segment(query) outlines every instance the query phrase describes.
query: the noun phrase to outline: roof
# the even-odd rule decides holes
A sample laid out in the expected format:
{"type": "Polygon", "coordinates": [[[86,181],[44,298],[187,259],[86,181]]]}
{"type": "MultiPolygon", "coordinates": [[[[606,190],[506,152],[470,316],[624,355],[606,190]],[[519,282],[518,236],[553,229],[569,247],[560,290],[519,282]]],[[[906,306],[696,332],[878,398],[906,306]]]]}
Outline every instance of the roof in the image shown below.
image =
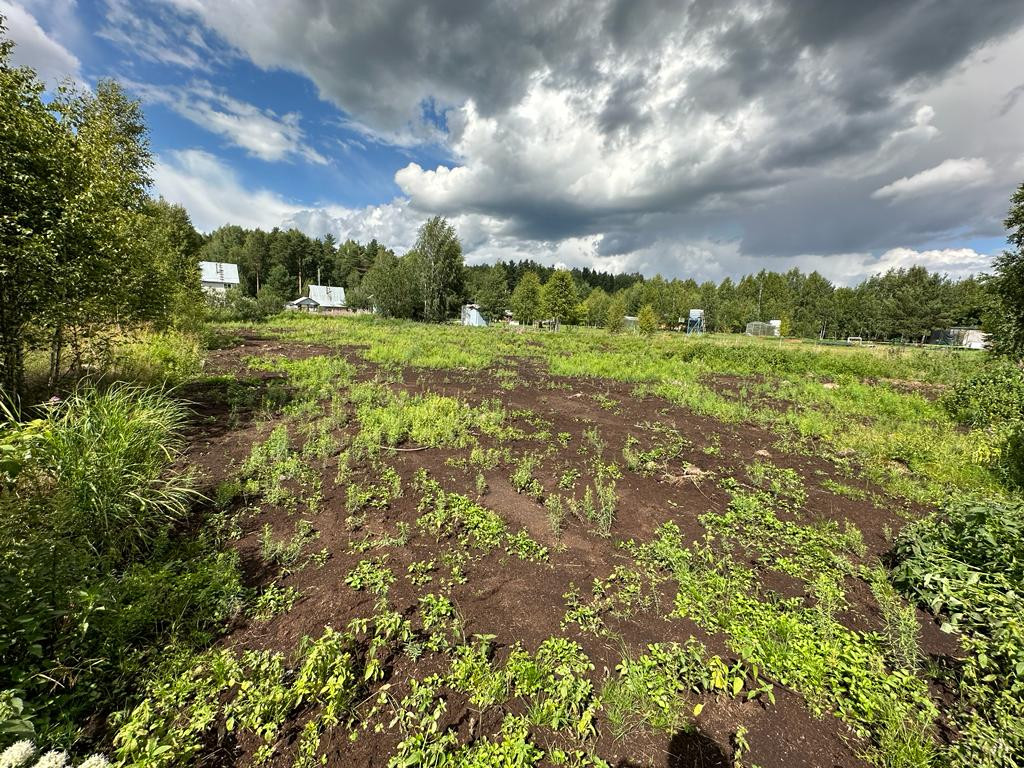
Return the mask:
{"type": "Polygon", "coordinates": [[[300,297],[296,299],[286,303],[290,306],[308,305],[311,304],[319,306],[318,302],[317,302],[309,297],[300,297]]]}
{"type": "Polygon", "coordinates": [[[212,283],[230,285],[236,285],[240,283],[237,264],[231,263],[200,261],[201,279],[202,283],[212,283]]]}
{"type": "Polygon", "coordinates": [[[333,286],[311,285],[309,286],[309,297],[318,303],[321,307],[328,308],[341,308],[346,306],[346,301],[344,288],[333,286]]]}

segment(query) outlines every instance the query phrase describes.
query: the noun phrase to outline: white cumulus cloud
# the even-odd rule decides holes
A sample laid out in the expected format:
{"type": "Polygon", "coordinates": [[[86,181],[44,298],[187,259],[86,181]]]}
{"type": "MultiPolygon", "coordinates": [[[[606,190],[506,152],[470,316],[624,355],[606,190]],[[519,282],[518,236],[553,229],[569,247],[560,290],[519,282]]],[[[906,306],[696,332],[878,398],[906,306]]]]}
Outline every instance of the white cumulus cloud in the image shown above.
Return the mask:
{"type": "Polygon", "coordinates": [[[911,176],[905,176],[872,192],[872,197],[897,201],[949,191],[957,191],[985,184],[993,177],[993,172],[985,158],[956,158],[947,160],[938,165],[911,176]]]}
{"type": "Polygon", "coordinates": [[[69,77],[76,80],[80,78],[81,63],[75,55],[42,28],[36,18],[22,5],[4,0],[0,0],[0,15],[5,17],[9,35],[16,43],[13,56],[14,65],[28,66],[36,70],[38,75],[51,86],[65,77],[69,77]]]}
{"type": "Polygon", "coordinates": [[[170,202],[184,205],[197,229],[207,232],[229,223],[249,228],[259,227],[269,229],[302,209],[292,204],[270,190],[246,188],[231,168],[210,153],[195,149],[172,151],[159,157],[152,173],[154,192],[170,202]]]}
{"type": "Polygon", "coordinates": [[[165,105],[192,122],[244,149],[248,154],[266,161],[279,161],[300,158],[315,164],[327,164],[328,160],[309,143],[300,123],[300,116],[296,113],[276,114],[271,110],[263,109],[235,98],[205,82],[195,82],[187,86],[159,86],[126,81],[127,85],[146,101],[165,105]]]}

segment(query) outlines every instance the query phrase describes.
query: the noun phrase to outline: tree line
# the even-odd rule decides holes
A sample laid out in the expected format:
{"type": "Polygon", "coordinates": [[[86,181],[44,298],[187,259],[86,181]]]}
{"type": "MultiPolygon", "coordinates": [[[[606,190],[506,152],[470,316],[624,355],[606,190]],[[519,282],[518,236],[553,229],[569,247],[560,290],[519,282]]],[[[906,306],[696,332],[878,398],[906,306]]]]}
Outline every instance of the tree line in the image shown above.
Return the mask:
{"type": "Polygon", "coordinates": [[[920,266],[888,270],[853,287],[836,286],[816,271],[806,274],[795,268],[785,272],[763,271],[734,280],[728,277],[719,282],[615,274],[589,269],[561,270],[526,260],[465,267],[456,234],[443,219],[433,219],[424,226],[414,247],[402,256],[376,239],[364,244],[348,239],[339,245],[331,235],[314,239],[295,229],[265,231],[226,225],[210,234],[200,249],[201,258],[238,264],[244,297],[273,296],[268,309],[302,294],[310,282],[345,286],[349,305],[394,317],[437,320],[453,316],[463,302],[476,303],[489,321],[500,319],[508,312],[519,322],[532,323],[545,318],[602,327],[615,324],[617,315],[636,316],[648,305],[660,327],[683,325],[690,309],[704,309],[709,332],[741,332],[750,321],[781,320],[783,334],[806,337],[925,340],[933,330],[957,326],[978,327],[991,297],[978,277],[955,280],[920,266]]]}
{"type": "Polygon", "coordinates": [[[475,302],[490,321],[510,315],[527,324],[547,319],[618,329],[626,316],[638,316],[644,328],[679,326],[692,308],[704,309],[708,331],[740,332],[750,320],[780,320],[784,334],[811,337],[925,340],[932,329],[983,324],[994,333],[998,348],[1018,356],[1024,353],[1024,191],[1017,190],[1007,222],[1012,248],[995,261],[993,276],[955,280],[918,266],[891,270],[851,287],[834,285],[818,273],[767,271],[717,282],[615,274],[586,268],[565,270],[526,261],[467,266],[455,230],[440,216],[425,222],[413,248],[400,256],[384,243],[311,237],[295,229],[266,231],[226,225],[207,235],[197,233],[183,207],[152,199],[148,192],[153,161],[141,107],[113,81],[102,81],[93,92],[65,84],[49,94],[32,69],[11,64],[12,43],[4,36],[0,18],[0,308],[0,387],[5,401],[15,401],[23,390],[26,350],[47,353],[49,385],[87,370],[90,355],[134,327],[197,329],[208,315],[200,295],[198,260],[238,263],[242,283],[230,300],[238,314],[249,320],[280,311],[285,301],[303,294],[312,281],[346,287],[349,306],[373,309],[383,315],[437,321],[455,316],[462,302],[475,302]]]}

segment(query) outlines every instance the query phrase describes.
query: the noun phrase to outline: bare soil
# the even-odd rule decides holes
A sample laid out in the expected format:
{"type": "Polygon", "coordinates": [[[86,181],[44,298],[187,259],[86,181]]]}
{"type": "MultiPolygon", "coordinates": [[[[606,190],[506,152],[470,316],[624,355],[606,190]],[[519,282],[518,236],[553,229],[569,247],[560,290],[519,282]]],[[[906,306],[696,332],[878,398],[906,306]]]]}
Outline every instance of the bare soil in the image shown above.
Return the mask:
{"type": "MultiPolygon", "coordinates": [[[[480,502],[499,513],[512,530],[525,527],[533,538],[551,549],[549,564],[527,563],[496,550],[471,566],[468,583],[453,588],[452,598],[466,621],[466,632],[496,635],[499,659],[516,642],[531,650],[551,635],[573,635],[593,661],[595,686],[612,674],[624,648],[640,654],[648,643],[698,638],[714,653],[730,656],[723,640],[686,621],[648,610],[611,622],[620,639],[600,638],[562,628],[566,592],[575,584],[587,595],[594,578],[606,578],[615,565],[627,562],[618,541],[649,538],[660,524],[673,520],[690,541],[703,536],[700,514],[724,510],[729,499],[716,480],[744,474],[745,465],[760,457],[798,472],[809,490],[804,516],[851,523],[862,530],[870,558],[883,555],[889,547],[882,528],[897,531],[905,521],[905,504],[846,475],[826,459],[779,450],[776,435],[750,424],[722,424],[652,396],[636,397],[630,384],[606,380],[552,377],[530,360],[506,360],[514,376],[482,371],[405,369],[396,387],[457,397],[474,404],[496,397],[507,409],[528,411],[548,421],[550,434],[570,433],[569,446],[536,472],[545,488],[555,488],[561,471],[574,468],[587,475],[586,459],[577,452],[586,430],[595,426],[607,445],[606,456],[619,462],[628,437],[650,441],[644,425],[658,422],[679,431],[689,446],[666,472],[648,477],[628,471],[618,483],[619,503],[610,537],[597,536],[583,523],[567,515],[562,536],[553,536],[543,505],[512,489],[508,464],[484,473],[489,487],[480,502]],[[827,478],[872,491],[868,501],[836,496],[821,485],[827,478]]],[[[743,762],[769,768],[866,765],[856,756],[862,745],[848,727],[834,716],[813,717],[799,696],[776,684],[774,706],[708,696],[693,733],[662,734],[635,727],[617,740],[605,733],[597,753],[616,767],[732,766],[732,735],[740,724],[747,728],[750,750],[743,762]]],[[[228,648],[292,650],[304,636],[319,636],[326,625],[342,629],[350,619],[371,614],[375,597],[346,587],[344,577],[364,555],[350,552],[350,544],[368,533],[391,531],[403,520],[415,531],[407,546],[389,549],[389,565],[397,576],[388,597],[397,611],[411,616],[421,592],[404,576],[410,562],[439,557],[437,543],[415,532],[417,497],[408,491],[382,512],[371,512],[358,532],[346,525],[345,487],[335,484],[336,464],[328,460],[323,467],[324,508],[313,522],[321,537],[311,547],[331,554],[323,568],[307,567],[284,578],[281,584],[297,588],[303,596],[290,611],[265,623],[241,619],[221,641],[228,648]]],[[[266,437],[276,420],[257,417],[255,407],[230,403],[226,380],[217,379],[182,390],[194,409],[188,457],[208,493],[239,470],[255,442],[266,437]]],[[[280,376],[247,368],[248,355],[282,355],[296,359],[317,355],[342,355],[357,367],[360,380],[378,373],[357,348],[329,348],[244,334],[241,345],[211,353],[207,373],[232,377],[260,393],[280,376]]],[[[266,585],[278,574],[260,558],[257,532],[268,523],[280,538],[291,535],[297,516],[266,504],[244,520],[242,537],[236,541],[249,587],[266,585]]],[[[392,463],[407,487],[417,469],[424,468],[447,489],[473,496],[475,472],[445,463],[460,451],[432,449],[395,452],[392,463]]],[[[325,735],[323,743],[330,766],[385,766],[396,737],[369,729],[351,743],[340,730],[325,735]]],[[[841,618],[851,629],[878,630],[882,622],[865,583],[847,584],[851,608],[841,618]]],[[[248,766],[253,745],[223,740],[212,746],[203,765],[248,766]]],[[[942,633],[921,613],[923,650],[939,659],[957,655],[956,640],[942,633]]],[[[395,659],[388,678],[393,696],[402,697],[408,677],[431,672],[429,655],[414,667],[406,658],[395,659]]],[[[450,699],[446,718],[464,733],[489,727],[468,702],[450,699]]],[[[764,586],[786,596],[803,595],[800,585],[765,569],[764,586]]],[[[299,735],[301,723],[292,725],[273,765],[288,766],[294,755],[287,745],[299,735]]],[[[739,396],[745,382],[719,377],[721,389],[739,396]]],[[[527,449],[511,443],[513,456],[527,449]]],[[[500,722],[501,712],[484,715],[500,722]]]]}

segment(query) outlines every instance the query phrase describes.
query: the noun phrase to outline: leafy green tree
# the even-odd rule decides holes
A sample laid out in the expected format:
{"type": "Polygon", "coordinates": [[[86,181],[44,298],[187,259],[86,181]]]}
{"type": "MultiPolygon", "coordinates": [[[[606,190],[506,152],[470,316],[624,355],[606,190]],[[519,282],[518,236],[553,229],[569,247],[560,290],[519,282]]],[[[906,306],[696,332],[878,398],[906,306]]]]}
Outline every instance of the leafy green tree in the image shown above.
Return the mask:
{"type": "Polygon", "coordinates": [[[481,270],[470,293],[471,298],[479,305],[482,314],[488,321],[500,319],[509,305],[509,297],[504,266],[496,264],[481,270]]]}
{"type": "Polygon", "coordinates": [[[593,327],[603,327],[607,319],[608,311],[611,301],[611,297],[601,288],[595,288],[590,291],[582,305],[583,316],[587,324],[593,327]]]}
{"type": "Polygon", "coordinates": [[[68,84],[59,87],[46,104],[43,100],[44,88],[32,70],[10,65],[12,45],[0,28],[0,253],[0,383],[7,398],[17,399],[23,388],[25,343],[44,341],[49,346],[51,379],[65,367],[64,353],[71,349],[69,368],[79,368],[88,339],[114,326],[127,324],[150,313],[137,294],[138,274],[148,268],[147,251],[138,219],[147,199],[145,191],[151,159],[140,105],[113,82],[101,81],[94,92],[81,91],[68,84]]]}
{"type": "Polygon", "coordinates": [[[202,245],[201,249],[200,260],[238,264],[242,265],[245,260],[245,247],[248,233],[239,225],[225,225],[213,231],[202,245]]]}
{"type": "Polygon", "coordinates": [[[1005,251],[994,260],[994,273],[985,281],[994,298],[995,310],[987,316],[986,328],[992,333],[994,349],[999,353],[1021,359],[1024,355],[1024,184],[1020,185],[1011,199],[1011,208],[1004,223],[1008,231],[1008,241],[1012,249],[1005,251]]]}
{"type": "Polygon", "coordinates": [[[42,101],[43,86],[31,69],[11,67],[10,60],[13,44],[3,36],[6,30],[0,17],[0,252],[4,253],[0,265],[0,387],[8,398],[15,401],[23,389],[25,343],[29,324],[44,311],[51,298],[49,287],[59,277],[55,250],[49,242],[55,228],[54,213],[60,213],[64,193],[62,181],[70,172],[70,138],[60,128],[54,115],[42,101]]]}
{"type": "Polygon", "coordinates": [[[578,307],[578,295],[572,275],[568,270],[556,270],[543,286],[541,300],[543,317],[563,323],[575,323],[578,307]]]}
{"type": "Polygon", "coordinates": [[[651,304],[645,304],[640,310],[637,317],[637,329],[642,335],[649,336],[653,334],[658,328],[659,319],[657,313],[651,304]]]}
{"type": "Polygon", "coordinates": [[[622,292],[619,292],[612,297],[606,314],[605,327],[610,333],[617,333],[621,331],[624,325],[626,313],[626,302],[622,292]]]}
{"type": "Polygon", "coordinates": [[[513,292],[511,299],[511,308],[516,319],[523,325],[532,325],[540,318],[542,289],[540,281],[536,273],[531,270],[523,273],[513,292]]]}
{"type": "Polygon", "coordinates": [[[423,304],[419,285],[420,265],[416,263],[418,253],[412,252],[399,259],[390,249],[381,249],[378,253],[377,260],[362,279],[358,291],[364,295],[364,300],[380,314],[387,317],[411,318],[423,304]]]}
{"type": "Polygon", "coordinates": [[[427,221],[420,229],[414,250],[418,253],[419,285],[423,303],[423,318],[429,322],[438,322],[447,318],[459,301],[462,291],[463,254],[461,244],[454,229],[443,217],[435,216],[427,221]]]}
{"type": "Polygon", "coordinates": [[[247,233],[244,243],[238,256],[238,261],[240,276],[247,294],[252,295],[258,295],[263,286],[264,277],[270,266],[270,237],[267,233],[257,229],[247,233]]]}
{"type": "Polygon", "coordinates": [[[186,210],[181,205],[171,204],[161,199],[157,201],[147,201],[137,221],[141,236],[142,257],[148,268],[133,271],[134,291],[137,297],[140,319],[150,319],[159,327],[174,327],[188,331],[197,331],[203,320],[204,301],[200,283],[198,260],[202,239],[193,226],[186,210]]]}
{"type": "Polygon", "coordinates": [[[831,306],[833,287],[830,282],[815,271],[805,277],[795,281],[798,287],[795,293],[796,305],[793,315],[793,332],[797,335],[807,337],[816,337],[826,333],[832,313],[831,306]]]}
{"type": "Polygon", "coordinates": [[[363,249],[358,242],[348,239],[337,248],[334,259],[334,277],[338,284],[347,288],[357,288],[364,272],[360,271],[363,249]]]}

